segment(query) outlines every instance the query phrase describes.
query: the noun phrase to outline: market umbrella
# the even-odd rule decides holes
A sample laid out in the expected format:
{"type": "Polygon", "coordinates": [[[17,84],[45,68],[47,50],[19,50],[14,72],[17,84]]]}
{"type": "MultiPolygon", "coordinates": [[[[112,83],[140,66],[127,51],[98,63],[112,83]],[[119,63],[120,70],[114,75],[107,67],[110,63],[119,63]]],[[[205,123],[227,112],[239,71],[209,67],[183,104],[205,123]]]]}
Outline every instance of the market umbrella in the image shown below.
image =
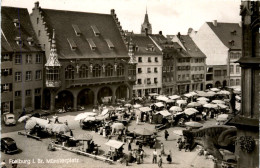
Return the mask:
{"type": "Polygon", "coordinates": [[[76,138],[77,140],[84,141],[88,141],[92,140],[93,136],[92,135],[87,133],[82,133],[84,134],[81,134],[77,137],[76,138]]]}
{"type": "Polygon", "coordinates": [[[203,124],[196,122],[192,121],[190,122],[186,122],[185,125],[189,127],[198,128],[202,127],[203,125],[203,124]]]}
{"type": "Polygon", "coordinates": [[[203,107],[206,108],[214,108],[215,109],[219,107],[217,106],[219,105],[215,104],[207,103],[209,104],[204,104],[203,107]]]}
{"type": "Polygon", "coordinates": [[[187,101],[185,100],[177,100],[176,103],[180,105],[181,104],[187,104],[187,101]]]}
{"type": "Polygon", "coordinates": [[[31,118],[27,115],[25,115],[21,117],[18,119],[18,122],[22,122],[27,120],[31,118]]]}
{"type": "Polygon", "coordinates": [[[104,109],[101,114],[102,115],[106,115],[109,111],[109,109],[104,109]]]}
{"type": "Polygon", "coordinates": [[[96,118],[92,116],[88,116],[83,120],[87,122],[88,121],[95,121],[96,119],[96,118]]]}
{"type": "Polygon", "coordinates": [[[69,127],[67,125],[63,124],[53,124],[52,127],[52,131],[56,133],[65,133],[70,131],[69,127]]]}
{"type": "Polygon", "coordinates": [[[225,102],[221,100],[213,100],[212,103],[219,104],[225,104],[225,102]]]}
{"type": "Polygon", "coordinates": [[[183,111],[181,107],[177,106],[173,106],[168,110],[175,112],[183,111]]]}
{"type": "Polygon", "coordinates": [[[213,91],[209,91],[206,93],[214,95],[217,94],[213,91]]]}
{"type": "Polygon", "coordinates": [[[103,115],[100,115],[95,117],[96,119],[97,120],[101,120],[99,121],[106,119],[107,117],[103,115]]]}
{"type": "Polygon", "coordinates": [[[201,100],[199,101],[197,102],[203,105],[208,104],[208,102],[203,100],[201,100]]]}
{"type": "Polygon", "coordinates": [[[30,130],[34,128],[37,123],[36,124],[36,120],[34,120],[30,119],[29,121],[28,119],[25,125],[25,129],[27,130],[30,130]]]}
{"type": "Polygon", "coordinates": [[[153,132],[145,128],[138,128],[134,130],[134,133],[139,135],[148,136],[153,134],[153,132]]]}
{"type": "Polygon", "coordinates": [[[241,97],[237,95],[234,97],[238,100],[241,100],[241,97]]]}
{"type": "Polygon", "coordinates": [[[91,112],[84,112],[86,113],[81,113],[77,115],[77,116],[73,119],[77,121],[80,120],[84,119],[89,116],[94,116],[98,114],[91,112]]]}
{"type": "Polygon", "coordinates": [[[192,97],[193,95],[188,93],[183,95],[186,97],[192,97]]]}
{"type": "Polygon", "coordinates": [[[193,96],[197,95],[197,93],[193,91],[193,92],[188,93],[191,94],[193,96]]]}
{"type": "Polygon", "coordinates": [[[235,109],[239,111],[241,108],[241,103],[236,102],[236,104],[235,109]]]}
{"type": "Polygon", "coordinates": [[[173,133],[180,136],[183,136],[183,130],[173,130],[173,133]]]}
{"type": "Polygon", "coordinates": [[[138,104],[133,105],[134,108],[139,108],[143,106],[139,104],[138,104]]]}
{"type": "Polygon", "coordinates": [[[198,107],[203,105],[197,102],[192,102],[188,104],[187,107],[198,107]]]}
{"type": "Polygon", "coordinates": [[[174,100],[180,98],[180,96],[178,95],[171,95],[173,96],[169,96],[169,98],[174,100]]]}
{"type": "Polygon", "coordinates": [[[161,96],[161,95],[156,98],[156,99],[161,101],[165,101],[169,99],[165,96],[161,96]]]}
{"type": "Polygon", "coordinates": [[[184,113],[188,115],[191,115],[199,111],[193,108],[188,108],[184,110],[184,113]]]}
{"type": "Polygon", "coordinates": [[[121,148],[124,144],[124,142],[114,140],[110,140],[104,144],[106,144],[106,145],[114,148],[117,149],[121,148]]]}
{"type": "Polygon", "coordinates": [[[223,104],[216,104],[220,107],[218,108],[224,109],[228,108],[228,106],[223,104]]]}
{"type": "Polygon", "coordinates": [[[201,97],[211,97],[215,95],[215,92],[214,94],[202,91],[199,91],[198,96],[201,97]]]}
{"type": "Polygon", "coordinates": [[[219,92],[221,90],[217,88],[211,88],[210,90],[215,92],[219,92]]]}
{"type": "Polygon", "coordinates": [[[114,129],[121,130],[125,128],[126,127],[122,124],[124,123],[113,123],[113,125],[111,126],[114,131],[114,129]]]}
{"type": "Polygon", "coordinates": [[[132,105],[128,103],[128,104],[123,105],[126,107],[131,107],[132,105]]]}
{"type": "Polygon", "coordinates": [[[229,115],[227,114],[221,114],[220,116],[219,114],[216,120],[219,121],[224,121],[228,120],[229,115]]]}
{"type": "Polygon", "coordinates": [[[230,93],[231,92],[224,90],[220,90],[222,91],[217,92],[217,94],[224,95],[229,95],[230,93]]]}
{"type": "Polygon", "coordinates": [[[209,101],[209,99],[205,97],[201,97],[197,98],[197,101],[209,101]]]}

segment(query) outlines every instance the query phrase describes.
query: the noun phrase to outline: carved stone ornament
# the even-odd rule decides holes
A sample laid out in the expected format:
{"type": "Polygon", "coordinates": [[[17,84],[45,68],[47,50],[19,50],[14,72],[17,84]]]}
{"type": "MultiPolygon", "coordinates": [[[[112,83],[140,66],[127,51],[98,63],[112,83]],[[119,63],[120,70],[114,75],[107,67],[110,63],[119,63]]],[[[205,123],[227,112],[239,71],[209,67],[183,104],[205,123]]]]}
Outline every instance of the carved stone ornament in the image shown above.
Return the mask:
{"type": "Polygon", "coordinates": [[[93,68],[93,66],[91,62],[90,67],[90,71],[92,74],[93,68]]]}
{"type": "Polygon", "coordinates": [[[253,151],[255,147],[256,144],[254,138],[251,136],[241,136],[237,141],[239,146],[241,150],[246,152],[249,153],[253,151]]]}
{"type": "Polygon", "coordinates": [[[115,71],[117,71],[117,63],[114,64],[115,71]]]}

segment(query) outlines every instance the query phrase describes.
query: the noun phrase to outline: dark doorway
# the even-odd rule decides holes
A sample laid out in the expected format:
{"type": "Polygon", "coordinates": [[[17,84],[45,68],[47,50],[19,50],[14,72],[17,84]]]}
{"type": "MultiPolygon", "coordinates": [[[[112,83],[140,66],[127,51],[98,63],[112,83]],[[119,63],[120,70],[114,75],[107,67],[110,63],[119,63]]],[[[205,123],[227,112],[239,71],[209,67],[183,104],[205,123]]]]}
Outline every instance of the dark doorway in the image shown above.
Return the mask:
{"type": "Polygon", "coordinates": [[[98,93],[98,103],[100,103],[111,104],[112,102],[112,90],[108,87],[104,87],[100,89],[98,93]]]}
{"type": "Polygon", "coordinates": [[[35,102],[34,100],[35,105],[35,109],[40,109],[41,107],[41,96],[35,96],[35,102]]]}
{"type": "Polygon", "coordinates": [[[63,107],[65,108],[69,107],[73,107],[73,94],[69,91],[66,90],[59,92],[55,99],[55,105],[56,109],[60,109],[58,108],[62,109],[63,107]]]}
{"type": "Polygon", "coordinates": [[[123,85],[122,85],[118,87],[116,91],[116,98],[119,99],[123,99],[127,100],[128,99],[128,95],[127,94],[128,90],[127,86],[123,85]]]}
{"type": "Polygon", "coordinates": [[[92,90],[88,89],[82,89],[84,90],[80,91],[80,94],[79,92],[77,99],[78,97],[78,105],[82,106],[93,105],[94,103],[94,92],[92,90]]]}

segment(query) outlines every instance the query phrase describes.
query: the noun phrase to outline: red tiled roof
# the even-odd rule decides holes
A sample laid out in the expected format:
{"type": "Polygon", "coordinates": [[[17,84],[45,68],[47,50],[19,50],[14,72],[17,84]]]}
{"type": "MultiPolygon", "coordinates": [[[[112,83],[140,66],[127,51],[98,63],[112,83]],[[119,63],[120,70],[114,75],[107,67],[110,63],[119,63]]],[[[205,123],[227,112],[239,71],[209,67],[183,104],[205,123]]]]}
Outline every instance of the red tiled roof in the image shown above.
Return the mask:
{"type": "Polygon", "coordinates": [[[209,26],[222,42],[225,46],[231,49],[242,49],[242,29],[239,25],[238,23],[217,23],[217,26],[214,26],[212,22],[207,22],[207,23],[209,26]],[[234,41],[234,45],[232,46],[229,42],[233,40],[234,41]],[[231,32],[236,31],[236,33],[235,34],[231,32]]]}
{"type": "Polygon", "coordinates": [[[180,39],[183,45],[186,49],[186,50],[191,57],[195,57],[206,58],[206,56],[197,46],[194,42],[189,35],[181,35],[181,39],[180,39]]]}
{"type": "Polygon", "coordinates": [[[8,50],[12,49],[14,51],[18,52],[37,51],[41,51],[41,50],[37,45],[37,40],[35,36],[34,31],[32,27],[28,11],[26,8],[24,8],[6,7],[2,6],[1,11],[1,27],[3,32],[2,36],[3,37],[3,33],[7,40],[7,41],[3,38],[2,38],[1,43],[2,41],[1,45],[2,49],[8,50]],[[34,41],[35,45],[34,46],[30,46],[27,41],[28,37],[32,37],[34,41]],[[18,37],[20,37],[23,43],[22,47],[17,44],[15,40],[18,37]],[[14,22],[15,21],[19,21],[20,23],[20,27],[15,27],[14,22]],[[9,43],[10,45],[7,44],[9,43]]]}
{"type": "Polygon", "coordinates": [[[52,33],[51,30],[55,29],[56,40],[57,50],[59,58],[65,59],[78,58],[109,58],[124,57],[128,57],[127,53],[127,49],[121,37],[120,33],[114,20],[112,16],[113,15],[80,12],[46,9],[41,9],[43,15],[51,37],[52,33]],[[73,52],[70,46],[67,39],[72,39],[77,47],[73,52]],[[92,39],[94,44],[96,45],[96,49],[91,49],[89,43],[86,39],[92,39]],[[75,24],[81,32],[80,36],[77,36],[74,30],[75,24]],[[109,39],[114,46],[114,48],[110,49],[105,39],[109,39]],[[94,26],[100,33],[100,35],[95,35],[92,28],[94,26]]]}

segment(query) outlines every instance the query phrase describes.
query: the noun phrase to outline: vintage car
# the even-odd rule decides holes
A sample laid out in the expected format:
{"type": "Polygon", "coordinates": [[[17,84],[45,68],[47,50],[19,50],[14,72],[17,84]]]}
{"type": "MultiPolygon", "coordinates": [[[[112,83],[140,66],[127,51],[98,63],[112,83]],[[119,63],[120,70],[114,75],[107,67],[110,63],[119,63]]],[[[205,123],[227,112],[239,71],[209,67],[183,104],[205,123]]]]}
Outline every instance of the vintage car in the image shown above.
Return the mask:
{"type": "Polygon", "coordinates": [[[15,115],[11,113],[5,113],[4,112],[3,117],[4,124],[9,126],[10,125],[16,125],[15,115]]]}
{"type": "Polygon", "coordinates": [[[12,138],[8,137],[3,137],[5,138],[1,138],[1,151],[2,151],[7,154],[15,153],[18,152],[18,147],[17,149],[16,143],[12,138]]]}

